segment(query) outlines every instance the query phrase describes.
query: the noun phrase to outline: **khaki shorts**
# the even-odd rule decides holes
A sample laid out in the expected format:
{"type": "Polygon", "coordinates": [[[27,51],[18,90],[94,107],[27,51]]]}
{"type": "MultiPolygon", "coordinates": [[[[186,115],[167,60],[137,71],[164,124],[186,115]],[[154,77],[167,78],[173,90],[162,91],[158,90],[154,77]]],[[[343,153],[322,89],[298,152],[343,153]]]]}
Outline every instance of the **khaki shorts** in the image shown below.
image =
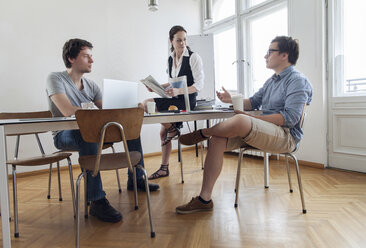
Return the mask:
{"type": "Polygon", "coordinates": [[[272,123],[255,118],[251,118],[252,125],[252,129],[249,134],[245,137],[239,137],[229,138],[227,144],[226,150],[232,150],[237,149],[247,144],[248,145],[256,148],[262,150],[272,153],[283,153],[292,152],[296,148],[296,144],[290,132],[289,128],[284,128],[276,125],[272,123]]]}

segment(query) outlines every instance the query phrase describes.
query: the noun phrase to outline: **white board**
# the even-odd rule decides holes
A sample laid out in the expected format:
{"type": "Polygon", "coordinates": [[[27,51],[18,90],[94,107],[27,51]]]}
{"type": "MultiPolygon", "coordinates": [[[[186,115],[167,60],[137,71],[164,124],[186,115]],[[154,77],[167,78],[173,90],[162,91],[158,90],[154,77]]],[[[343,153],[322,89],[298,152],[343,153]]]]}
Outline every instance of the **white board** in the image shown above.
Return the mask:
{"type": "Polygon", "coordinates": [[[202,58],[204,74],[205,74],[204,83],[204,87],[198,94],[197,99],[215,99],[215,82],[214,59],[214,43],[213,34],[203,35],[192,35],[187,37],[187,44],[193,52],[197,52],[200,56],[202,58]]]}

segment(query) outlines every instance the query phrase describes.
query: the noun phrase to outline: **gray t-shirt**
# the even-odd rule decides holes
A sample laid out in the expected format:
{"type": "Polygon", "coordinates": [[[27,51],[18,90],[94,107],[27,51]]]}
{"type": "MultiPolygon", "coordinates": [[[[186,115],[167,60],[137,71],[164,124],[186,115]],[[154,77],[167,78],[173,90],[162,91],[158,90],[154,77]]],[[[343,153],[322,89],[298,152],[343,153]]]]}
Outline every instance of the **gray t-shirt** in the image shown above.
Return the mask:
{"type": "Polygon", "coordinates": [[[53,117],[62,117],[63,115],[50,98],[52,95],[60,93],[66,94],[70,102],[74,106],[81,107],[81,103],[88,102],[94,102],[102,99],[102,94],[100,89],[97,84],[90,80],[82,77],[83,89],[81,90],[77,89],[74,83],[66,71],[61,72],[53,72],[47,77],[46,86],[46,90],[48,97],[48,102],[49,108],[52,113],[53,117]]]}

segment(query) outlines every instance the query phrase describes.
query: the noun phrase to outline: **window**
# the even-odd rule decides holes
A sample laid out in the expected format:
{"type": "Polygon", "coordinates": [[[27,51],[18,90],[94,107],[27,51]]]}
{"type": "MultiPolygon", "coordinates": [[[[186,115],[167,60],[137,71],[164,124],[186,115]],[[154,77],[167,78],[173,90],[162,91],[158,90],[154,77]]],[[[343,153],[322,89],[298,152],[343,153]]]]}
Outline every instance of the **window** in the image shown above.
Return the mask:
{"type": "Polygon", "coordinates": [[[251,7],[262,3],[268,0],[250,0],[249,2],[248,0],[249,6],[250,7],[251,7]]]}
{"type": "Polygon", "coordinates": [[[217,22],[226,18],[234,15],[235,13],[235,0],[213,0],[212,5],[213,12],[212,14],[213,22],[217,22]]]}
{"type": "Polygon", "coordinates": [[[366,72],[364,64],[366,56],[365,42],[366,38],[366,31],[362,26],[366,21],[366,1],[362,0],[345,1],[343,0],[334,0],[334,18],[335,22],[333,23],[334,31],[334,49],[333,53],[334,69],[334,79],[335,84],[334,91],[334,96],[339,96],[366,95],[366,72]]]}
{"type": "Polygon", "coordinates": [[[215,73],[215,88],[220,89],[222,85],[229,90],[244,94],[245,98],[254,94],[274,72],[266,68],[264,56],[272,39],[278,35],[288,35],[287,0],[213,0],[213,8],[212,17],[214,21],[212,24],[206,24],[202,21],[204,33],[214,33],[215,73]],[[241,11],[245,8],[248,8],[249,5],[250,11],[241,11]],[[225,20],[220,22],[217,20],[225,20]]]}
{"type": "Polygon", "coordinates": [[[279,35],[287,35],[287,8],[282,8],[274,12],[255,18],[249,20],[249,28],[251,35],[250,40],[251,48],[248,52],[250,57],[249,61],[251,66],[250,67],[249,75],[252,76],[249,78],[250,86],[249,95],[251,95],[257,91],[261,88],[266,80],[274,73],[273,70],[267,69],[266,66],[264,56],[272,39],[279,35]]]}
{"type": "Polygon", "coordinates": [[[236,47],[235,30],[236,29],[232,28],[225,31],[219,32],[214,34],[214,43],[215,65],[215,86],[216,90],[220,90],[223,85],[227,90],[233,91],[237,91],[237,68],[234,62],[236,59],[236,47]]]}

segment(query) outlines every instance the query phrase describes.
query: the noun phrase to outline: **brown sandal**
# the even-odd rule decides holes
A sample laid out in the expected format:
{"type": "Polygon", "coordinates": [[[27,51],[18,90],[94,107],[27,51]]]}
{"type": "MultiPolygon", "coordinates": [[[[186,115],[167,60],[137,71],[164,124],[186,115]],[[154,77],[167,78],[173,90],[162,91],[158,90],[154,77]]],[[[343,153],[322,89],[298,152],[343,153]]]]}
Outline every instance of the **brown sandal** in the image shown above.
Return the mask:
{"type": "Polygon", "coordinates": [[[148,179],[151,180],[157,179],[162,177],[166,177],[169,176],[169,171],[168,166],[170,165],[161,165],[161,167],[155,172],[151,175],[150,175],[148,179]],[[158,172],[162,171],[166,173],[163,175],[158,172]]]}

